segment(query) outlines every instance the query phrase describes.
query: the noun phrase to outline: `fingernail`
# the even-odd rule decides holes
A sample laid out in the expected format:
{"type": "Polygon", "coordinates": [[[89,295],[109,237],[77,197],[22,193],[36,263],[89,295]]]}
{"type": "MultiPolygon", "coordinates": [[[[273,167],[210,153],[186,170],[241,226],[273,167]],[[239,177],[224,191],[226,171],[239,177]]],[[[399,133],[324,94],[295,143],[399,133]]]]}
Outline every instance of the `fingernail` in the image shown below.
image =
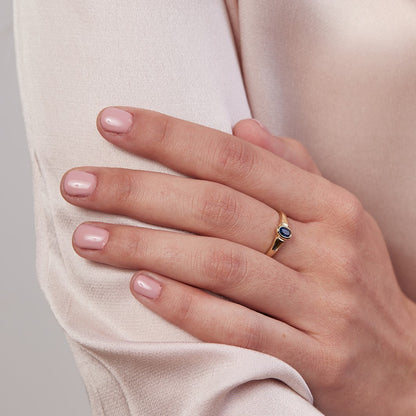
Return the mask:
{"type": "Polygon", "coordinates": [[[96,250],[104,248],[108,240],[109,232],[105,229],[87,224],[81,224],[76,230],[74,234],[74,242],[79,248],[96,250]]]}
{"type": "Polygon", "coordinates": [[[154,299],[158,298],[162,290],[162,286],[155,280],[146,275],[140,273],[135,276],[132,284],[132,288],[135,293],[139,295],[144,296],[150,299],[154,299]]]}
{"type": "Polygon", "coordinates": [[[103,129],[108,132],[117,133],[126,133],[131,126],[133,122],[133,118],[132,114],[126,111],[114,107],[110,107],[105,109],[101,112],[100,118],[100,122],[103,129]]]}
{"type": "Polygon", "coordinates": [[[97,180],[95,175],[86,172],[80,171],[72,171],[67,173],[64,180],[63,186],[66,193],[71,196],[86,196],[91,194],[94,190],[96,186],[97,180]]]}

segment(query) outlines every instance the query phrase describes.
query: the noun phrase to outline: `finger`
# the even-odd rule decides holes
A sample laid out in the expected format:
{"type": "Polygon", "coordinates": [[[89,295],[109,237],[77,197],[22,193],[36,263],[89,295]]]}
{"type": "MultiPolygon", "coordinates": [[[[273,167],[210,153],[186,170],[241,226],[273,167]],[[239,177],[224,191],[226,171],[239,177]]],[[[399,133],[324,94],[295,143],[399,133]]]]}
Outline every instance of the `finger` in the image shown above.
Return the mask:
{"type": "MultiPolygon", "coordinates": [[[[160,173],[111,168],[86,167],[82,170],[72,170],[65,175],[61,184],[61,193],[68,202],[78,206],[112,214],[119,214],[148,223],[157,225],[225,239],[250,247],[263,253],[267,252],[274,238],[276,229],[280,221],[280,215],[273,209],[261,202],[240,192],[221,184],[160,173]]],[[[278,259],[288,265],[295,263],[299,266],[299,260],[295,254],[300,252],[296,247],[298,239],[294,238],[290,241],[291,251],[278,259]]],[[[294,220],[289,224],[293,235],[300,236],[301,223],[294,220]]]]}
{"type": "Polygon", "coordinates": [[[146,271],[140,271],[133,276],[130,283],[130,289],[134,297],[145,306],[163,318],[201,340],[206,342],[226,344],[259,351],[279,358],[295,368],[306,368],[306,375],[309,376],[308,367],[303,365],[310,361],[312,352],[315,348],[315,343],[313,339],[300,331],[284,323],[258,313],[238,304],[208,294],[203,291],[160,275],[146,271]]]}
{"type": "Polygon", "coordinates": [[[74,248],[78,254],[90,260],[118,267],[136,270],[141,269],[149,269],[177,280],[224,296],[248,307],[277,318],[299,328],[314,327],[308,317],[314,304],[307,299],[312,299],[317,289],[314,280],[254,250],[222,239],[135,227],[95,223],[81,224],[74,234],[73,242],[74,248]]]}
{"type": "Polygon", "coordinates": [[[269,151],[295,165],[305,170],[315,174],[321,175],[320,171],[304,146],[297,140],[290,138],[274,136],[259,122],[254,119],[246,119],[238,122],[233,129],[233,134],[238,137],[251,143],[261,147],[269,151]]]}
{"type": "Polygon", "coordinates": [[[128,151],[157,161],[186,175],[222,183],[253,197],[265,203],[275,209],[282,210],[291,218],[304,222],[324,219],[328,216],[332,202],[337,200],[341,188],[318,176],[305,171],[267,151],[223,132],[167,116],[153,111],[123,107],[127,111],[111,108],[105,109],[99,115],[97,125],[100,132],[106,139],[128,151]],[[124,122],[125,114],[129,115],[128,121],[124,122]]]}

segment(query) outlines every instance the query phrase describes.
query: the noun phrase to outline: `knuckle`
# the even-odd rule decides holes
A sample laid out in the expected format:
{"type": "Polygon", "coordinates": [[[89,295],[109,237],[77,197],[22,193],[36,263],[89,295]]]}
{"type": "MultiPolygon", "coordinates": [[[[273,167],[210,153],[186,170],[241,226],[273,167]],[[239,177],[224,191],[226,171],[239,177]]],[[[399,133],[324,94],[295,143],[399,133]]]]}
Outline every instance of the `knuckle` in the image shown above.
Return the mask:
{"type": "Polygon", "coordinates": [[[186,327],[190,326],[191,322],[190,321],[194,318],[195,314],[193,312],[194,308],[195,298],[190,292],[184,292],[179,302],[174,302],[172,306],[171,313],[175,324],[182,328],[186,328],[186,327]]]}
{"type": "Polygon", "coordinates": [[[239,286],[243,281],[247,273],[247,259],[235,249],[225,249],[220,247],[216,247],[205,257],[202,268],[203,274],[207,277],[213,290],[222,291],[239,286]]]}
{"type": "Polygon", "coordinates": [[[210,229],[214,228],[217,229],[220,227],[229,229],[234,227],[238,220],[239,214],[239,206],[235,197],[229,191],[222,190],[217,186],[213,187],[209,186],[202,195],[202,202],[200,202],[201,209],[198,210],[201,221],[210,229]]]}
{"type": "Polygon", "coordinates": [[[285,138],[288,142],[288,146],[285,147],[286,150],[284,151],[283,158],[290,161],[295,160],[297,165],[303,169],[310,172],[316,172],[317,170],[315,163],[312,158],[309,152],[303,143],[295,139],[289,138],[285,138]]]}
{"type": "Polygon", "coordinates": [[[157,141],[159,145],[161,145],[167,141],[171,136],[172,124],[171,119],[168,117],[162,117],[159,134],[157,136],[157,141]]]}
{"type": "Polygon", "coordinates": [[[305,159],[310,157],[309,153],[304,145],[300,141],[293,139],[292,139],[291,143],[294,150],[299,156],[300,158],[305,159]]]}
{"type": "Polygon", "coordinates": [[[344,212],[345,218],[354,224],[361,220],[364,209],[361,203],[358,198],[351,194],[346,198],[345,199],[343,203],[344,207],[344,212]]]}
{"type": "Polygon", "coordinates": [[[347,376],[351,370],[352,362],[349,351],[347,349],[338,345],[327,348],[321,353],[320,366],[320,372],[321,376],[320,383],[322,388],[327,392],[335,392],[343,390],[345,387],[347,376]]]}
{"type": "Polygon", "coordinates": [[[113,230],[116,232],[113,240],[115,245],[112,245],[110,254],[116,265],[131,268],[133,264],[136,269],[140,264],[142,259],[148,256],[149,248],[148,243],[145,238],[132,230],[117,227],[113,230]]]}
{"type": "Polygon", "coordinates": [[[330,255],[336,271],[336,279],[342,286],[344,290],[360,285],[360,286],[364,287],[365,283],[365,276],[361,265],[362,261],[360,253],[355,245],[347,244],[343,244],[340,248],[332,249],[330,255]]]}
{"type": "Polygon", "coordinates": [[[136,113],[135,118],[136,119],[132,129],[129,131],[128,135],[132,143],[136,143],[141,147],[140,154],[143,156],[148,157],[154,154],[155,151],[163,148],[167,143],[172,136],[175,122],[172,118],[163,114],[147,110],[141,110],[136,113]]]}
{"type": "Polygon", "coordinates": [[[328,304],[328,312],[330,312],[330,319],[333,325],[337,329],[329,336],[335,336],[343,338],[344,336],[348,336],[357,324],[362,313],[362,305],[360,305],[358,299],[351,291],[347,291],[340,287],[328,304]]]}
{"type": "Polygon", "coordinates": [[[243,141],[227,139],[221,142],[214,154],[216,156],[221,175],[235,178],[244,179],[250,175],[256,163],[255,154],[243,141]]]}
{"type": "Polygon", "coordinates": [[[363,222],[365,218],[365,211],[363,206],[359,199],[354,195],[347,191],[343,191],[335,201],[333,201],[332,207],[337,226],[341,229],[342,232],[355,237],[362,229],[363,222]]]}
{"type": "Polygon", "coordinates": [[[338,267],[343,275],[349,274],[356,271],[359,263],[360,257],[357,248],[346,243],[339,247],[340,248],[333,249],[333,257],[335,257],[335,263],[338,267]]]}
{"type": "Polygon", "coordinates": [[[261,323],[259,319],[255,317],[255,315],[251,314],[246,316],[244,320],[240,320],[237,325],[234,321],[229,323],[226,332],[225,337],[230,340],[230,344],[235,345],[242,348],[260,351],[263,345],[263,338],[262,334],[264,333],[261,329],[261,323]]]}
{"type": "Polygon", "coordinates": [[[113,180],[113,187],[115,190],[114,197],[114,201],[117,208],[121,209],[130,203],[134,199],[136,195],[137,189],[136,183],[132,176],[127,172],[117,173],[113,180]]]}
{"type": "Polygon", "coordinates": [[[350,334],[352,329],[356,328],[358,323],[360,314],[362,309],[362,304],[360,308],[360,306],[356,300],[352,298],[344,301],[339,301],[338,307],[336,315],[338,317],[337,321],[338,331],[344,334],[350,334]]]}

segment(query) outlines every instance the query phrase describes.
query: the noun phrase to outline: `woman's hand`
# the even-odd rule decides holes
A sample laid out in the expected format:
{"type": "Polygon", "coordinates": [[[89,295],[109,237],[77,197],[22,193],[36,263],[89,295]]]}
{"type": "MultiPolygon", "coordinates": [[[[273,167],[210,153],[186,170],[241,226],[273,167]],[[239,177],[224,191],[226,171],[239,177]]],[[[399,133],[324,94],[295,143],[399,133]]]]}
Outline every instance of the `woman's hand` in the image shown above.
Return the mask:
{"type": "Polygon", "coordinates": [[[143,305],[201,340],[235,345],[264,352],[284,360],[300,372],[310,387],[317,407],[327,415],[410,415],[416,413],[416,306],[400,291],[379,226],[351,193],[323,178],[304,148],[292,139],[274,138],[253,121],[240,122],[233,131],[244,139],[209,128],[150,111],[126,107],[106,109],[99,114],[97,126],[104,139],[129,152],[155,160],[190,177],[182,177],[152,172],[92,167],[77,168],[66,174],[62,182],[62,194],[68,202],[89,209],[126,216],[157,225],[188,231],[193,234],[100,223],[83,224],[74,232],[73,245],[78,254],[93,261],[141,271],[134,275],[131,282],[132,293],[143,305]],[[272,243],[279,220],[278,209],[286,213],[293,236],[272,258],[264,254],[272,243]],[[200,289],[223,295],[216,297],[200,289]]]}

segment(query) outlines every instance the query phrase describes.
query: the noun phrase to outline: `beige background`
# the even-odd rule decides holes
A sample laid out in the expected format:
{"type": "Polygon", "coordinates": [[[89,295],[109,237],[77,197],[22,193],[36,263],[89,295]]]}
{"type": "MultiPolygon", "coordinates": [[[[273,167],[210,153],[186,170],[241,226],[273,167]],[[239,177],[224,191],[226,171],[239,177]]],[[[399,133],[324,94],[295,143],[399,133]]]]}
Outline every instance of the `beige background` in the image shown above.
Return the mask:
{"type": "Polygon", "coordinates": [[[90,414],[87,396],[83,385],[66,342],[63,330],[58,326],[40,289],[36,278],[34,261],[35,257],[30,163],[27,148],[16,77],[12,20],[12,0],[0,0],[0,112],[1,140],[0,163],[1,193],[0,215],[1,221],[0,250],[2,273],[0,284],[0,321],[1,341],[0,392],[1,390],[0,414],[4,416],[36,415],[77,416],[90,414]]]}

